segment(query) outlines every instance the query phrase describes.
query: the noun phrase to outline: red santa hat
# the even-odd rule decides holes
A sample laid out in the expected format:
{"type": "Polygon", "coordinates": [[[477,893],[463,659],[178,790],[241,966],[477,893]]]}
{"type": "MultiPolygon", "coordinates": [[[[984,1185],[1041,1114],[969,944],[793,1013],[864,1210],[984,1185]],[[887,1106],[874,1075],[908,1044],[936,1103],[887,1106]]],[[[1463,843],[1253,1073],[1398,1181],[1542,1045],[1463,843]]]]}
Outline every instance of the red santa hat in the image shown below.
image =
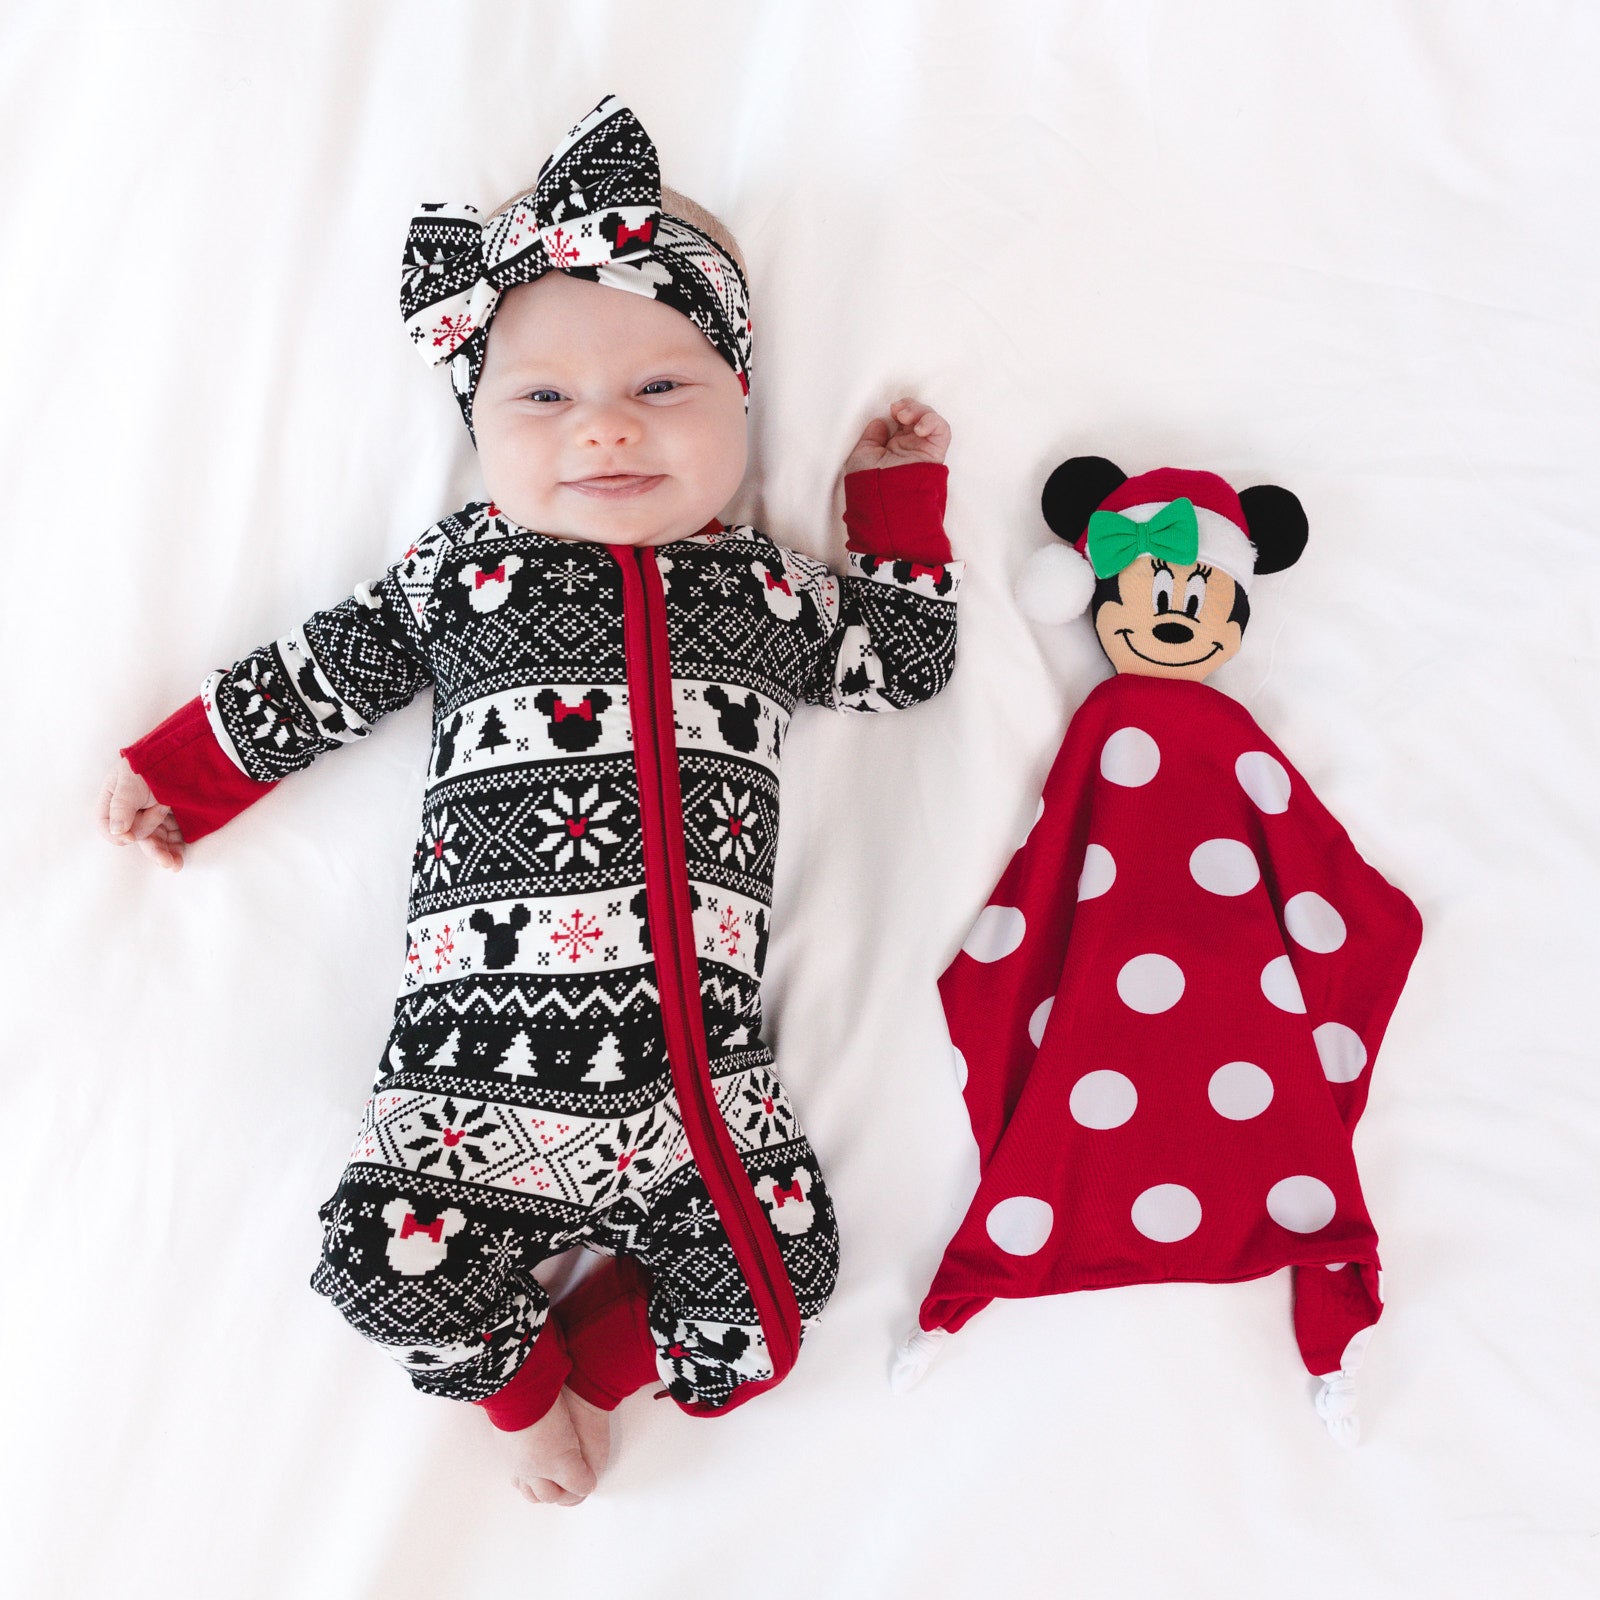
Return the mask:
{"type": "Polygon", "coordinates": [[[1045,520],[1063,542],[1040,551],[1027,563],[1017,589],[1024,610],[1037,621],[1064,622],[1080,614],[1089,604],[1097,577],[1106,578],[1146,553],[1161,553],[1163,530],[1173,529],[1181,550],[1174,564],[1203,564],[1227,573],[1248,593],[1255,574],[1281,571],[1295,562],[1306,544],[1307,526],[1304,510],[1293,493],[1273,485],[1260,485],[1238,492],[1214,472],[1165,467],[1129,478],[1113,463],[1101,457],[1074,457],[1054,470],[1041,496],[1045,520]],[[1150,525],[1152,537],[1144,537],[1140,525],[1150,525]],[[1110,530],[1102,540],[1093,537],[1104,529],[1110,530]]]}

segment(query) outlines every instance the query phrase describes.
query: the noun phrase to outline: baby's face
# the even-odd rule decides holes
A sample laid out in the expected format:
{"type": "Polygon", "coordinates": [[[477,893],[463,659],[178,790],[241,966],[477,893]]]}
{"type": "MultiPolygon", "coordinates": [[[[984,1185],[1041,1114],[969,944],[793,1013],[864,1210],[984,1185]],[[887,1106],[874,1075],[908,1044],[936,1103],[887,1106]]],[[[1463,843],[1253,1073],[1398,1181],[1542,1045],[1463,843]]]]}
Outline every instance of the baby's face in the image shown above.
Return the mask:
{"type": "Polygon", "coordinates": [[[735,373],[687,317],[658,300],[554,272],[507,292],[495,313],[472,416],[485,487],[493,503],[516,523],[549,536],[631,545],[661,544],[696,533],[723,509],[741,483],[748,454],[743,390],[735,373]]]}

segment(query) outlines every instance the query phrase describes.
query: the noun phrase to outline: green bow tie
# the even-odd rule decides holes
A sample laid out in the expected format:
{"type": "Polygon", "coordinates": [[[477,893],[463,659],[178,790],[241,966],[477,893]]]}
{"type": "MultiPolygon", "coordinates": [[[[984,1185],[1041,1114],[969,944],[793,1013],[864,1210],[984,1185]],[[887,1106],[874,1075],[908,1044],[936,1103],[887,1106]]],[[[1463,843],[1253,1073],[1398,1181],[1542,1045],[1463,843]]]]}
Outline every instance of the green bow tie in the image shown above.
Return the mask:
{"type": "Polygon", "coordinates": [[[1091,515],[1088,525],[1088,553],[1096,578],[1111,577],[1145,554],[1175,565],[1195,564],[1198,554],[1198,524],[1194,506],[1188,498],[1177,498],[1147,521],[1139,522],[1114,512],[1098,511],[1091,515]]]}

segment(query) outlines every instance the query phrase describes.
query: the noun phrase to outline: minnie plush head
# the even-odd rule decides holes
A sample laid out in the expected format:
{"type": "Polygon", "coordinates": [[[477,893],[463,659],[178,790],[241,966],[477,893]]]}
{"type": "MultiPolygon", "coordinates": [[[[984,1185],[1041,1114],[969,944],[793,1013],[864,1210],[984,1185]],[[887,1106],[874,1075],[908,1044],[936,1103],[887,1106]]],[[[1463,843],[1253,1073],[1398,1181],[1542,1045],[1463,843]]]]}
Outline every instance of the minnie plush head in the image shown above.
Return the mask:
{"type": "Polygon", "coordinates": [[[1046,548],[1029,560],[1017,589],[1024,610],[1038,622],[1065,622],[1089,607],[1100,644],[1117,672],[1200,681],[1237,652],[1250,616],[1249,588],[1254,576],[1285,570],[1299,558],[1308,539],[1307,519],[1297,497],[1283,488],[1264,484],[1236,493],[1223,479],[1209,472],[1164,468],[1130,478],[1104,457],[1074,457],[1054,469],[1042,494],[1044,520],[1064,544],[1046,548]]]}

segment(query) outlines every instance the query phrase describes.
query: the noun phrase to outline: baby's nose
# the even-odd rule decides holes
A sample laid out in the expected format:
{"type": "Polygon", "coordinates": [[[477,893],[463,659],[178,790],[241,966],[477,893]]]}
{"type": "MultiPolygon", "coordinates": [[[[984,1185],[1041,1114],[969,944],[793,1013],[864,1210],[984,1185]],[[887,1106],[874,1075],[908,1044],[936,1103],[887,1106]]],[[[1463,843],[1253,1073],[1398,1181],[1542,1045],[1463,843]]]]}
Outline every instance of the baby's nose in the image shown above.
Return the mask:
{"type": "Polygon", "coordinates": [[[621,408],[609,407],[591,407],[579,421],[580,437],[585,444],[606,448],[631,442],[637,435],[636,424],[630,415],[621,408]]]}

